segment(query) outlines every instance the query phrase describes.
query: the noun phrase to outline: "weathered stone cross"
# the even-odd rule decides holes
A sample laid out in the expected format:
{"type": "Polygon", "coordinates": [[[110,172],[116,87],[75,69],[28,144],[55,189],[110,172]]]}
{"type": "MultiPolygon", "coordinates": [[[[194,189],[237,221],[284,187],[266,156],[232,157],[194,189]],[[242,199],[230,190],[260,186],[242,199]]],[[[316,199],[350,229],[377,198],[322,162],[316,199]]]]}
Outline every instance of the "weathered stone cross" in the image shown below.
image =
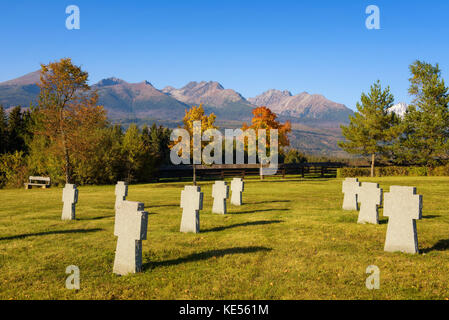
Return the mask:
{"type": "Polygon", "coordinates": [[[359,215],[358,219],[358,223],[366,223],[377,224],[379,223],[378,206],[382,204],[382,194],[383,190],[379,188],[379,185],[375,183],[363,182],[359,190],[358,198],[358,202],[361,203],[359,215]]]}
{"type": "Polygon", "coordinates": [[[384,199],[384,216],[389,217],[386,239],[384,250],[391,252],[399,251],[413,254],[418,253],[418,242],[416,224],[416,219],[422,219],[422,196],[416,194],[416,187],[394,186],[390,186],[390,192],[385,194],[384,199]]]}
{"type": "Polygon", "coordinates": [[[122,201],[118,206],[115,217],[114,235],[118,237],[114,263],[113,273],[121,275],[125,275],[131,273],[136,273],[142,271],[142,240],[146,240],[147,236],[148,213],[144,211],[144,203],[126,201],[122,201]]]}
{"type": "Polygon", "coordinates": [[[75,220],[76,212],[76,205],[78,201],[78,190],[75,184],[66,184],[63,190],[63,194],[62,199],[63,203],[63,210],[61,219],[64,220],[75,220]]]}
{"type": "Polygon", "coordinates": [[[240,178],[234,178],[231,182],[231,204],[238,206],[242,206],[242,193],[244,190],[244,183],[242,179],[240,178]]]}
{"type": "Polygon", "coordinates": [[[116,199],[115,206],[116,210],[117,208],[120,203],[120,202],[125,201],[128,194],[128,183],[123,181],[119,181],[115,187],[115,193],[116,199]]]}
{"type": "Polygon", "coordinates": [[[357,178],[346,178],[343,182],[342,187],[342,191],[344,194],[343,206],[343,210],[358,210],[357,196],[359,192],[360,184],[357,178]]]}
{"type": "Polygon", "coordinates": [[[225,214],[227,213],[226,200],[229,196],[229,186],[227,186],[225,181],[216,181],[212,188],[212,196],[214,199],[212,211],[214,213],[225,214]]]}
{"type": "Polygon", "coordinates": [[[183,210],[181,223],[180,232],[185,232],[200,233],[200,221],[199,212],[203,207],[203,194],[200,187],[196,186],[185,186],[185,189],[181,193],[181,201],[180,206],[183,210]]]}

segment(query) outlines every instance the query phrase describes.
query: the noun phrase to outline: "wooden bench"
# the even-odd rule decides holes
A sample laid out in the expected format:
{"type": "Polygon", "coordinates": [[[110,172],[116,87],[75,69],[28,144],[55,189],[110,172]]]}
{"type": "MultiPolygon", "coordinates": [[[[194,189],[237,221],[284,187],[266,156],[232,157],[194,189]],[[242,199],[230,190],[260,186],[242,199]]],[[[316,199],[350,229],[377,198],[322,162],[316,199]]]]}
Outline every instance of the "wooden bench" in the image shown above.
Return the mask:
{"type": "Polygon", "coordinates": [[[29,182],[24,184],[25,185],[25,189],[30,189],[34,186],[40,187],[44,189],[49,188],[51,185],[51,181],[50,177],[32,176],[29,177],[29,182]]]}

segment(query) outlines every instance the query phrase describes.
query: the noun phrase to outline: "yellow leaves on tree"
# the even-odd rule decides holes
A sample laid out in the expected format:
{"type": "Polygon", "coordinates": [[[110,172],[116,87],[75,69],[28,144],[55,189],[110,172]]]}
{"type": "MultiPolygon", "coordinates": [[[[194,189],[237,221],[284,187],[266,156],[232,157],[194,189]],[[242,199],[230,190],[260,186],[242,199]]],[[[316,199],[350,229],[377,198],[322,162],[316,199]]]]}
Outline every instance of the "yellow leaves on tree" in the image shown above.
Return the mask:
{"type": "Polygon", "coordinates": [[[184,128],[189,132],[192,137],[193,135],[193,122],[197,121],[201,121],[201,132],[204,132],[209,129],[217,129],[215,123],[216,117],[214,113],[212,113],[208,116],[206,116],[203,108],[201,103],[200,106],[192,106],[192,109],[186,110],[185,115],[183,119],[184,128]]]}
{"type": "Polygon", "coordinates": [[[102,106],[97,106],[98,96],[96,92],[92,90],[88,84],[88,73],[83,71],[77,66],[73,65],[69,57],[46,65],[41,65],[40,86],[40,92],[37,110],[38,120],[40,124],[36,133],[46,136],[51,143],[51,150],[63,158],[64,167],[66,178],[66,183],[70,183],[72,179],[72,163],[88,156],[90,150],[95,147],[96,129],[106,126],[106,113],[102,106]]]}
{"type": "MultiPolygon", "coordinates": [[[[193,106],[189,109],[185,111],[185,115],[183,119],[183,128],[189,133],[190,137],[191,155],[193,151],[193,125],[195,121],[201,121],[201,133],[203,133],[209,129],[216,129],[218,128],[215,124],[216,117],[214,113],[211,113],[208,117],[206,114],[201,103],[200,106],[193,106]]],[[[171,144],[170,147],[171,148],[179,142],[179,140],[171,144]]]]}
{"type": "Polygon", "coordinates": [[[269,147],[270,135],[270,129],[278,129],[279,147],[285,146],[289,146],[289,142],[288,135],[291,131],[291,124],[288,120],[285,124],[283,124],[277,121],[277,115],[268,108],[263,106],[253,109],[253,117],[251,121],[251,125],[249,126],[245,123],[243,124],[242,129],[244,131],[248,129],[253,129],[257,135],[259,129],[266,129],[267,138],[267,142],[266,146],[269,147]]]}

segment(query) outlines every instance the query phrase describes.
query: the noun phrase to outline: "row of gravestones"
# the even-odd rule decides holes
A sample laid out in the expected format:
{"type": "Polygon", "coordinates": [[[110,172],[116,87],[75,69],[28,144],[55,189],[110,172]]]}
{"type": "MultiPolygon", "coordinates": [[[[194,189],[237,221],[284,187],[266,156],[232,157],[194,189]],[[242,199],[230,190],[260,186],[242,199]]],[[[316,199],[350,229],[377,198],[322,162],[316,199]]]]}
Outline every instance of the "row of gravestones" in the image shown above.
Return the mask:
{"type": "MultiPolygon", "coordinates": [[[[148,217],[148,212],[144,211],[144,203],[128,201],[126,199],[128,192],[128,183],[121,181],[115,186],[115,214],[114,235],[118,237],[113,270],[113,273],[121,275],[132,273],[140,272],[142,267],[142,240],[146,240],[147,235],[148,217]]],[[[186,186],[181,193],[181,202],[180,206],[183,209],[180,232],[200,232],[199,225],[199,212],[203,206],[203,194],[198,186],[186,186]]],[[[76,213],[75,211],[78,200],[78,191],[75,184],[67,184],[63,190],[63,207],[62,220],[74,220],[76,213]]],[[[225,181],[216,181],[212,189],[212,195],[214,199],[212,213],[227,214],[226,200],[229,196],[229,188],[225,181]]],[[[244,190],[244,181],[240,178],[234,178],[231,183],[231,189],[232,193],[231,204],[240,206],[242,203],[242,193],[244,190]]]]}
{"type": "MultiPolygon", "coordinates": [[[[186,186],[184,190],[181,193],[181,207],[183,210],[180,231],[185,232],[200,233],[199,218],[199,213],[203,208],[203,194],[199,186],[186,186]]],[[[212,188],[212,196],[214,200],[213,202],[212,213],[225,214],[227,213],[226,201],[229,196],[229,188],[225,181],[216,181],[212,188]]],[[[242,194],[244,190],[244,181],[240,178],[234,178],[231,182],[231,204],[238,206],[242,205],[242,194]]]]}
{"type": "MultiPolygon", "coordinates": [[[[399,251],[413,254],[418,253],[418,242],[416,224],[416,220],[422,218],[422,195],[416,195],[416,187],[400,186],[390,186],[390,192],[385,194],[383,198],[383,215],[389,218],[388,223],[387,232],[384,250],[390,252],[394,252],[399,251]]],[[[363,223],[379,224],[379,219],[378,208],[382,203],[383,190],[375,183],[364,182],[360,183],[357,178],[346,178],[343,182],[342,190],[344,194],[343,207],[344,210],[358,210],[358,203],[361,203],[358,223],[363,223]]]]}

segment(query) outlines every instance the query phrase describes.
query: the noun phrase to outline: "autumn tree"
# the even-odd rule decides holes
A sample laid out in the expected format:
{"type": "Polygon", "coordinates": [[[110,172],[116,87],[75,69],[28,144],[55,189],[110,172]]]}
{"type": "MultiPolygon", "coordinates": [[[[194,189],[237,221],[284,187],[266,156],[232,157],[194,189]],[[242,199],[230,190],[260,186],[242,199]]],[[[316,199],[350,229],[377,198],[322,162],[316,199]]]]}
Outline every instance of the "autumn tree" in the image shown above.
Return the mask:
{"type": "Polygon", "coordinates": [[[346,140],[339,142],[339,146],[348,153],[364,156],[369,156],[371,159],[371,176],[374,177],[374,170],[376,159],[384,157],[389,154],[394,138],[398,135],[397,127],[397,118],[394,113],[390,113],[389,108],[393,107],[394,98],[390,91],[389,86],[383,90],[379,80],[371,86],[369,94],[362,93],[361,97],[361,101],[357,103],[357,111],[354,116],[350,116],[350,122],[348,126],[341,125],[342,133],[346,140]]]}
{"type": "MultiPolygon", "coordinates": [[[[190,154],[193,155],[193,151],[194,147],[193,143],[194,127],[194,121],[201,121],[201,131],[202,133],[210,129],[215,129],[219,128],[215,126],[216,117],[214,113],[207,115],[205,113],[202,104],[198,106],[193,106],[189,109],[185,111],[185,115],[183,119],[183,127],[189,134],[191,138],[190,141],[190,154]]],[[[193,184],[196,185],[196,165],[193,161],[193,184]]],[[[180,141],[176,141],[170,145],[171,148],[180,141]]],[[[202,142],[201,149],[202,149],[207,142],[202,142]]]]}
{"type": "MultiPolygon", "coordinates": [[[[265,144],[266,147],[269,151],[271,148],[270,143],[271,139],[270,134],[270,130],[274,129],[278,131],[278,145],[280,151],[284,147],[289,146],[290,142],[287,134],[291,132],[291,123],[288,121],[283,124],[277,121],[277,115],[268,108],[264,106],[255,108],[252,112],[253,116],[249,127],[245,122],[242,127],[242,131],[249,129],[254,129],[257,138],[259,141],[258,130],[261,129],[266,129],[266,135],[264,141],[260,141],[265,144]]],[[[258,159],[262,168],[263,163],[262,159],[258,159]]],[[[262,172],[261,170],[261,179],[263,179],[262,172]]]]}
{"type": "Polygon", "coordinates": [[[96,92],[92,90],[88,84],[88,73],[84,71],[78,66],[73,65],[70,58],[64,58],[59,61],[41,65],[40,83],[39,84],[40,90],[37,109],[39,126],[36,127],[36,134],[43,135],[50,140],[50,151],[62,158],[66,183],[72,183],[73,167],[73,161],[79,161],[88,155],[88,150],[95,147],[96,143],[94,134],[97,129],[106,126],[106,114],[102,106],[97,106],[98,96],[96,92]]]}

